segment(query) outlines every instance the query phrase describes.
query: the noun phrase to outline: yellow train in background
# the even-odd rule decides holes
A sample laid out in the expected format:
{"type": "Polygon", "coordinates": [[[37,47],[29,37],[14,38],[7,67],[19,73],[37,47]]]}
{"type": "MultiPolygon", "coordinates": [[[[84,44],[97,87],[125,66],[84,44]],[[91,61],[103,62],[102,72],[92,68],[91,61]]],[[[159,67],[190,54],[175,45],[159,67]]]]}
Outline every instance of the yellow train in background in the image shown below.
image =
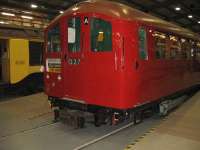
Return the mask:
{"type": "Polygon", "coordinates": [[[21,92],[28,93],[37,91],[42,89],[43,85],[43,74],[41,70],[42,65],[43,51],[43,40],[41,39],[37,39],[15,38],[10,38],[0,37],[0,95],[11,92],[13,93],[17,93],[21,92]]]}

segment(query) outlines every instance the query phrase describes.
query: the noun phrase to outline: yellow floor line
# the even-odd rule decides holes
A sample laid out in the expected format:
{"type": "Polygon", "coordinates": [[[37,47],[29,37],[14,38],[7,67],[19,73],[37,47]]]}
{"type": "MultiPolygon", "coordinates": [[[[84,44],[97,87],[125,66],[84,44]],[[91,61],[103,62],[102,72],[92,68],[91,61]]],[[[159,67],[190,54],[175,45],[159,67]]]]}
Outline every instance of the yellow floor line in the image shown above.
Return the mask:
{"type": "MultiPolygon", "coordinates": [[[[149,134],[154,132],[155,130],[159,125],[157,125],[157,126],[152,128],[146,132],[141,136],[134,140],[132,143],[128,144],[124,150],[134,150],[134,146],[137,145],[135,144],[141,141],[143,139],[149,134]]],[[[167,116],[163,118],[162,121],[165,121],[169,118],[167,116]]]]}

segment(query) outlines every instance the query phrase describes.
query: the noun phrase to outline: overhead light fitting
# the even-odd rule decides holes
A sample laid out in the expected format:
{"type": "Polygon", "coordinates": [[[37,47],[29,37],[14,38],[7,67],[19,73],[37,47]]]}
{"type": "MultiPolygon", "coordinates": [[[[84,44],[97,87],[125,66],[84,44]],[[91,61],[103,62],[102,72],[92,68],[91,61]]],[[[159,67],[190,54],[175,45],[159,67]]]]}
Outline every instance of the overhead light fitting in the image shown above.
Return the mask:
{"type": "Polygon", "coordinates": [[[26,16],[22,15],[21,18],[28,19],[32,19],[34,18],[30,16],[26,16]]]}
{"type": "Polygon", "coordinates": [[[39,7],[35,4],[31,4],[31,8],[36,8],[39,7]]]}
{"type": "Polygon", "coordinates": [[[188,15],[188,18],[193,18],[193,16],[192,15],[188,15]]]}
{"type": "Polygon", "coordinates": [[[0,21],[0,24],[5,24],[5,22],[4,21],[0,21]]]}
{"type": "Polygon", "coordinates": [[[10,24],[8,22],[0,21],[0,24],[10,24]]]}
{"type": "Polygon", "coordinates": [[[176,12],[177,11],[180,11],[182,9],[179,7],[175,7],[176,12]]]}
{"type": "Polygon", "coordinates": [[[200,21],[198,21],[198,24],[200,24],[200,21]]]}
{"type": "Polygon", "coordinates": [[[59,11],[60,15],[61,14],[65,13],[63,11],[59,11]]]}
{"type": "Polygon", "coordinates": [[[4,15],[9,16],[15,16],[15,14],[3,12],[0,14],[4,15]]]}
{"type": "Polygon", "coordinates": [[[27,11],[22,11],[22,12],[27,14],[31,14],[31,12],[27,11]]]}

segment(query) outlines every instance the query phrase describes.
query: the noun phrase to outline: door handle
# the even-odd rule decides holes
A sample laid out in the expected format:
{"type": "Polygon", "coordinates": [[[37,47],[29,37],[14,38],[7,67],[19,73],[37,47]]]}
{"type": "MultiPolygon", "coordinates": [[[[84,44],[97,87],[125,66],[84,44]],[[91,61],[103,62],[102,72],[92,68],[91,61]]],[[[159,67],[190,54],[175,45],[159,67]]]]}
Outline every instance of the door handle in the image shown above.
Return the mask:
{"type": "Polygon", "coordinates": [[[67,55],[65,53],[64,57],[64,61],[67,61],[67,55]]]}
{"type": "Polygon", "coordinates": [[[137,70],[139,68],[139,64],[137,60],[135,62],[135,69],[137,70]]]}

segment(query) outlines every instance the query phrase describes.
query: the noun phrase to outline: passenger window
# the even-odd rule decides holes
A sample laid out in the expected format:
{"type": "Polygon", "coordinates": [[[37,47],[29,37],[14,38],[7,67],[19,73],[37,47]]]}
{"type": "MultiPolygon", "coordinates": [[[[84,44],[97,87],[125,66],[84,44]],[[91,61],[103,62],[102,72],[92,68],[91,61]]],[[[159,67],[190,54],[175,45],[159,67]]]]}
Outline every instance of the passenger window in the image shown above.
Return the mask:
{"type": "Polygon", "coordinates": [[[91,47],[92,51],[96,52],[107,51],[112,51],[112,26],[110,22],[97,18],[92,18],[91,21],[91,37],[90,35],[91,41],[91,47]]]}
{"type": "Polygon", "coordinates": [[[146,60],[148,59],[148,51],[147,48],[148,50],[147,43],[147,34],[145,28],[140,28],[139,31],[139,55],[141,59],[146,60]]]}
{"type": "Polygon", "coordinates": [[[181,45],[182,57],[184,60],[189,60],[191,55],[190,52],[191,54],[191,46],[188,40],[184,38],[180,38],[182,39],[179,41],[181,41],[181,45]]]}
{"type": "Polygon", "coordinates": [[[197,42],[196,44],[197,48],[196,53],[196,58],[200,63],[200,42],[197,42]]]}
{"type": "Polygon", "coordinates": [[[178,37],[171,35],[169,36],[170,40],[170,44],[169,42],[170,47],[171,59],[180,59],[181,57],[181,45],[178,37]]]}
{"type": "Polygon", "coordinates": [[[60,31],[59,24],[58,24],[53,27],[54,28],[49,29],[48,33],[47,42],[47,51],[50,52],[59,52],[61,49],[61,44],[60,35],[60,31]]]}
{"type": "Polygon", "coordinates": [[[190,57],[192,60],[192,57],[195,57],[197,49],[197,45],[196,44],[193,40],[189,40],[191,48],[190,49],[190,57]]]}
{"type": "Polygon", "coordinates": [[[159,32],[155,31],[153,34],[154,39],[155,43],[155,55],[157,59],[160,59],[167,58],[169,54],[168,54],[169,52],[167,50],[167,43],[166,45],[167,41],[167,37],[166,34],[159,32]]]}
{"type": "Polygon", "coordinates": [[[80,18],[76,17],[74,17],[68,20],[68,50],[71,52],[76,52],[80,51],[80,38],[81,26],[81,22],[80,18]]]}

